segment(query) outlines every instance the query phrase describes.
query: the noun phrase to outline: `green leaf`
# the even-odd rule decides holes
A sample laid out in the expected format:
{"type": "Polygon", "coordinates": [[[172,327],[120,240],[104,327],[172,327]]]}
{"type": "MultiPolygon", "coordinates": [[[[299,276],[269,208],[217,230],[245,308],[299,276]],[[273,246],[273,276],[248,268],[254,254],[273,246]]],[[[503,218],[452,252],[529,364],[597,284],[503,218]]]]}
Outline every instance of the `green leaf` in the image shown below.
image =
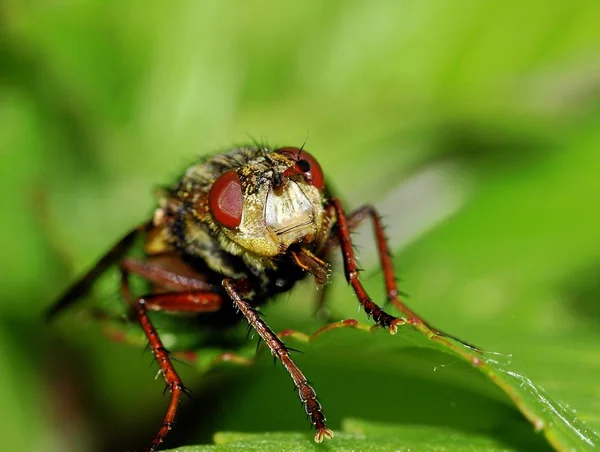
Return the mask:
{"type": "MultiPolygon", "coordinates": [[[[353,447],[362,450],[380,449],[463,450],[471,445],[490,450],[504,450],[513,448],[544,449],[541,439],[535,432],[542,434],[558,450],[592,450],[600,441],[596,434],[580,422],[575,415],[553,400],[539,387],[526,377],[511,370],[504,355],[479,352],[454,340],[434,334],[421,324],[416,332],[409,324],[400,328],[395,337],[382,330],[359,324],[340,324],[339,328],[324,330],[310,337],[297,332],[287,338],[289,346],[301,348],[304,353],[297,360],[305,369],[323,362],[336,369],[344,369],[334,380],[341,378],[350,371],[354,381],[372,377],[376,389],[371,388],[373,397],[386,399],[399,410],[406,409],[406,420],[410,423],[424,421],[432,425],[393,424],[383,428],[347,421],[343,423],[341,436],[336,432],[335,438],[327,444],[335,450],[346,450],[353,447]],[[446,401],[455,399],[461,419],[459,423],[450,423],[456,431],[443,426],[457,409],[446,401]],[[440,406],[425,397],[431,389],[424,381],[432,382],[439,387],[434,390],[440,406]],[[512,411],[507,404],[513,404],[531,424],[529,428],[515,413],[509,415],[510,421],[505,418],[512,411]],[[408,390],[418,395],[402,407],[402,394],[408,390]],[[499,429],[510,432],[512,444],[506,445],[507,436],[498,434],[499,429]],[[369,368],[365,373],[353,368],[358,362],[369,368]],[[397,377],[397,381],[394,377],[378,381],[383,372],[397,377]],[[361,439],[345,433],[349,432],[361,432],[361,439]],[[466,421],[471,431],[464,432],[466,421]]],[[[218,434],[215,438],[220,450],[255,450],[260,447],[287,448],[291,450],[316,450],[309,432],[300,434],[262,435],[240,434],[218,434]]],[[[251,398],[245,402],[261,406],[260,413],[269,409],[267,401],[251,398]]],[[[323,403],[326,410],[341,402],[325,395],[323,403]]],[[[259,359],[259,367],[269,360],[259,359]]],[[[261,394],[260,386],[253,393],[261,394]]]]}
{"type": "Polygon", "coordinates": [[[189,452],[234,450],[255,451],[290,451],[299,452],[320,450],[337,451],[359,450],[367,452],[384,451],[415,451],[434,452],[450,450],[475,451],[485,450],[492,452],[508,450],[503,444],[484,435],[466,434],[446,428],[427,426],[405,426],[376,423],[353,419],[343,421],[342,432],[336,434],[335,442],[324,445],[317,445],[312,440],[312,435],[296,433],[272,433],[258,434],[223,432],[215,434],[215,446],[191,446],[174,449],[170,452],[189,452]]]}

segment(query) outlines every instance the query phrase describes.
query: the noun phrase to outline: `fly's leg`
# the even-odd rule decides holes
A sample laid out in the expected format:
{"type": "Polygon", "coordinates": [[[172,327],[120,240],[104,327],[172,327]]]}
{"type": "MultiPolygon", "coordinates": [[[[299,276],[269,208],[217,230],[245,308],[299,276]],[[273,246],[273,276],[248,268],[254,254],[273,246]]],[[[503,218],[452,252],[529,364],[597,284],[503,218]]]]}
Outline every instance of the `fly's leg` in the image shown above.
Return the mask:
{"type": "Polygon", "coordinates": [[[325,302],[329,279],[329,264],[327,264],[329,257],[329,250],[326,248],[324,253],[320,258],[307,251],[302,249],[298,251],[291,251],[291,255],[296,264],[305,271],[312,274],[315,278],[316,285],[318,290],[318,295],[316,300],[315,313],[321,320],[329,320],[329,314],[326,309],[325,302]]]}
{"type": "MultiPolygon", "coordinates": [[[[136,347],[140,347],[147,343],[146,341],[141,341],[142,338],[134,337],[127,330],[127,326],[131,323],[126,319],[107,315],[105,312],[98,310],[92,310],[90,316],[103,325],[102,331],[109,340],[119,343],[136,347]]],[[[254,364],[255,360],[239,354],[229,351],[224,351],[216,356],[207,365],[200,367],[202,371],[208,371],[217,366],[224,363],[242,366],[249,366],[254,364]]],[[[180,360],[185,361],[192,365],[197,365],[200,357],[198,351],[188,350],[172,351],[172,356],[180,360]]]]}
{"type": "Polygon", "coordinates": [[[390,302],[412,322],[415,321],[426,323],[422,318],[415,313],[402,302],[399,297],[400,293],[398,288],[388,243],[380,217],[373,205],[363,205],[348,215],[348,227],[350,231],[355,230],[365,219],[370,218],[372,222],[375,235],[380,263],[382,269],[388,298],[390,302]]]}
{"type": "Polygon", "coordinates": [[[174,424],[179,402],[182,392],[186,391],[181,380],[172,363],[170,355],[164,346],[148,315],[148,311],[193,312],[197,313],[204,312],[213,312],[219,310],[222,305],[222,298],[219,294],[212,292],[192,291],[152,294],[138,298],[134,300],[130,292],[128,272],[123,270],[121,289],[126,301],[132,306],[135,316],[147,338],[151,349],[158,363],[167,386],[171,393],[171,397],[161,427],[146,450],[150,452],[155,450],[162,442],[174,424]]]}
{"type": "Polygon", "coordinates": [[[185,275],[180,272],[170,270],[161,266],[151,263],[130,258],[122,259],[121,266],[122,271],[137,275],[152,283],[157,285],[165,289],[177,291],[180,290],[217,291],[219,288],[209,284],[202,279],[200,275],[193,274],[188,270],[189,274],[185,275]]]}
{"type": "Polygon", "coordinates": [[[139,226],[130,232],[118,242],[97,262],[95,266],[91,269],[75,284],[68,289],[46,312],[46,318],[49,320],[57,314],[70,306],[87,294],[94,283],[105,271],[120,260],[129,250],[133,245],[138,237],[149,229],[152,223],[146,223],[139,226]]]}
{"type": "MultiPolygon", "coordinates": [[[[179,350],[171,351],[170,355],[174,361],[178,361],[185,362],[202,372],[209,372],[214,368],[221,366],[232,366],[247,367],[255,364],[255,358],[246,356],[229,350],[222,350],[216,353],[203,349],[200,352],[195,350],[179,350]],[[208,354],[213,355],[212,358],[206,359],[208,354]]],[[[134,325],[124,317],[112,316],[100,310],[90,310],[88,316],[101,325],[101,330],[104,336],[114,342],[137,348],[141,348],[148,344],[146,337],[143,333],[140,336],[139,331],[133,332],[128,329],[134,325]]]]}
{"type": "Polygon", "coordinates": [[[354,319],[345,319],[347,320],[338,321],[329,323],[317,330],[317,331],[310,335],[300,331],[289,329],[281,331],[277,336],[282,339],[285,338],[291,338],[299,342],[305,343],[309,343],[325,333],[332,330],[343,328],[348,328],[369,331],[379,326],[370,326],[360,323],[354,319]]]}
{"type": "MultiPolygon", "coordinates": [[[[389,329],[390,333],[395,334],[398,326],[407,323],[404,319],[398,318],[390,315],[373,302],[365,290],[359,278],[359,271],[353,249],[350,233],[349,221],[338,198],[331,198],[329,207],[333,209],[337,222],[337,234],[343,257],[345,275],[347,280],[352,287],[356,295],[366,314],[371,317],[379,325],[389,329]]],[[[389,261],[389,252],[386,258],[389,261]]]]}
{"type": "MultiPolygon", "coordinates": [[[[94,309],[89,311],[89,318],[94,320],[101,325],[101,332],[110,340],[122,344],[138,348],[142,347],[148,343],[144,335],[134,334],[127,328],[133,324],[124,317],[112,316],[103,311],[94,309]]],[[[172,351],[171,355],[177,360],[184,361],[204,372],[210,371],[214,367],[224,364],[228,364],[246,367],[254,364],[255,360],[253,359],[231,351],[224,351],[213,358],[206,363],[200,359],[207,353],[200,353],[194,350],[179,350],[172,351]]]]}
{"type": "MultiPolygon", "coordinates": [[[[401,312],[406,316],[406,321],[414,325],[423,324],[435,334],[447,337],[462,343],[472,349],[478,350],[478,348],[456,337],[446,333],[433,327],[420,316],[408,307],[400,298],[400,292],[398,288],[387,238],[384,231],[380,216],[374,206],[370,205],[364,205],[349,214],[347,218],[348,231],[353,231],[366,219],[370,218],[372,222],[375,235],[380,263],[383,273],[388,300],[401,312]]],[[[336,243],[328,243],[328,248],[336,243]]]]}
{"type": "MultiPolygon", "coordinates": [[[[123,273],[136,275],[164,289],[176,291],[197,291],[201,293],[206,292],[203,296],[205,305],[194,308],[202,312],[210,312],[216,309],[210,305],[217,301],[220,296],[215,294],[218,289],[201,279],[201,274],[196,278],[190,275],[184,275],[168,270],[163,267],[139,260],[126,258],[120,264],[123,273]]],[[[147,343],[144,339],[130,333],[127,329],[131,322],[125,316],[111,315],[99,309],[91,308],[85,311],[89,318],[97,321],[102,327],[102,332],[111,340],[133,346],[139,346],[147,343]]],[[[237,363],[243,363],[242,357],[226,352],[222,359],[215,359],[215,363],[222,361],[237,363]]],[[[189,361],[195,361],[196,353],[191,351],[174,352],[174,354],[189,361]]],[[[134,301],[127,290],[123,294],[130,306],[134,301]]],[[[186,311],[189,305],[184,305],[186,311]]]]}
{"type": "Polygon", "coordinates": [[[326,303],[328,288],[329,284],[325,284],[319,287],[318,292],[316,299],[316,304],[315,313],[318,318],[323,321],[328,321],[330,318],[330,313],[326,307],[326,303]]]}
{"type": "MultiPolygon", "coordinates": [[[[150,446],[147,450],[153,451],[161,444],[168,433],[173,427],[181,395],[184,390],[183,384],[172,363],[168,352],[163,345],[156,330],[152,324],[147,314],[148,304],[148,300],[140,297],[134,305],[136,316],[148,340],[153,353],[159,365],[167,386],[171,392],[171,396],[163,422],[159,430],[153,439],[150,446]]],[[[168,295],[162,295],[152,300],[155,306],[160,306],[162,302],[169,300],[168,295]]],[[[182,294],[177,294],[178,299],[182,297],[182,294]]]]}
{"type": "Polygon", "coordinates": [[[107,338],[114,342],[134,347],[143,347],[146,343],[145,337],[143,335],[133,334],[128,329],[132,324],[130,320],[123,316],[113,315],[98,309],[90,309],[85,311],[85,315],[87,319],[90,319],[100,326],[101,333],[107,338]]]}
{"type": "Polygon", "coordinates": [[[333,438],[333,432],[326,427],[326,420],[320,404],[317,400],[316,394],[313,388],[308,383],[306,378],[300,370],[292,360],[288,350],[282,341],[269,327],[260,317],[256,311],[243,297],[247,293],[249,289],[247,281],[237,281],[226,277],[223,281],[223,286],[233,301],[235,305],[244,316],[252,327],[254,328],[276,358],[280,360],[290,375],[298,391],[300,399],[304,405],[306,413],[310,418],[312,425],[316,428],[315,441],[320,443],[325,437],[329,438],[333,438]]]}
{"type": "Polygon", "coordinates": [[[195,366],[203,372],[206,372],[220,365],[230,364],[236,366],[247,367],[255,364],[255,359],[236,353],[230,351],[226,351],[219,354],[207,363],[200,363],[199,360],[201,357],[198,352],[194,351],[182,351],[172,353],[176,358],[184,360],[195,366]]]}

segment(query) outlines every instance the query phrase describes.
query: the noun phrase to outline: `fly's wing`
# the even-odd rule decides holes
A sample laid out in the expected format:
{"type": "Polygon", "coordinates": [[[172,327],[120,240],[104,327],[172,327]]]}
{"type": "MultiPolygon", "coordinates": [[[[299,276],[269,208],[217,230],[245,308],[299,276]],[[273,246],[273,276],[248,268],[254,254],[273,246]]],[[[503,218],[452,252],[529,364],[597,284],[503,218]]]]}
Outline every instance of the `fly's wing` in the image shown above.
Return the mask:
{"type": "Polygon", "coordinates": [[[137,238],[151,227],[153,223],[149,222],[141,225],[130,232],[118,242],[95,264],[93,268],[66,291],[45,313],[47,321],[51,319],[59,312],[72,305],[78,300],[89,292],[96,280],[112,266],[123,258],[135,243],[137,238]]]}

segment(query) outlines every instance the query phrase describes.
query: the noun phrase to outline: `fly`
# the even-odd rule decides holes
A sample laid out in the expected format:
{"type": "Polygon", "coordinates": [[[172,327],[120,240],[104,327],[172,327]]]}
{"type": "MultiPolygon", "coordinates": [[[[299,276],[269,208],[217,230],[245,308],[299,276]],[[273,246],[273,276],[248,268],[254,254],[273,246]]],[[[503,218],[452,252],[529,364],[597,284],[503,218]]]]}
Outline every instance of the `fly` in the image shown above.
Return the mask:
{"type": "MultiPolygon", "coordinates": [[[[395,334],[399,326],[407,324],[428,324],[400,300],[388,245],[379,215],[373,206],[365,205],[347,215],[341,201],[330,192],[320,165],[314,157],[302,148],[288,147],[274,149],[253,146],[238,148],[207,158],[188,168],[178,182],[162,192],[153,217],[127,234],[97,262],[95,266],[60,297],[48,312],[50,318],[83,297],[102,274],[114,264],[118,264],[121,272],[121,293],[133,319],[138,322],[146,336],[171,395],[163,423],[146,450],[154,452],[174,425],[180,398],[185,388],[149,315],[149,311],[199,315],[220,312],[228,327],[245,319],[289,372],[315,432],[316,443],[333,437],[314,389],[294,362],[284,343],[260,316],[256,309],[278,294],[289,290],[308,275],[312,275],[318,285],[327,283],[329,276],[329,261],[334,250],[341,249],[345,275],[365,313],[378,325],[395,334]],[[402,313],[400,318],[390,314],[372,301],[361,283],[350,233],[366,220],[372,221],[388,298],[402,313]],[[143,297],[134,296],[130,288],[131,274],[148,281],[153,289],[143,297]],[[133,245],[142,236],[144,241],[144,259],[137,259],[127,256],[133,245]]],[[[448,336],[433,328],[434,334],[448,336]]]]}

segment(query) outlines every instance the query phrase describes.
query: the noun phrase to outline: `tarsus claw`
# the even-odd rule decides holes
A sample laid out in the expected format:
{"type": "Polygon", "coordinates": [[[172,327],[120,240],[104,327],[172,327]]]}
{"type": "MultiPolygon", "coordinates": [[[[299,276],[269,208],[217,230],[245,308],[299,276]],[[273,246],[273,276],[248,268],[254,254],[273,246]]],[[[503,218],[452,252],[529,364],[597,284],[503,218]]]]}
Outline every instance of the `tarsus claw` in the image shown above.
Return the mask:
{"type": "Polygon", "coordinates": [[[327,439],[332,439],[334,435],[333,431],[329,429],[325,428],[321,428],[317,430],[317,431],[314,438],[315,442],[320,443],[322,442],[325,437],[329,438],[327,439]]]}

